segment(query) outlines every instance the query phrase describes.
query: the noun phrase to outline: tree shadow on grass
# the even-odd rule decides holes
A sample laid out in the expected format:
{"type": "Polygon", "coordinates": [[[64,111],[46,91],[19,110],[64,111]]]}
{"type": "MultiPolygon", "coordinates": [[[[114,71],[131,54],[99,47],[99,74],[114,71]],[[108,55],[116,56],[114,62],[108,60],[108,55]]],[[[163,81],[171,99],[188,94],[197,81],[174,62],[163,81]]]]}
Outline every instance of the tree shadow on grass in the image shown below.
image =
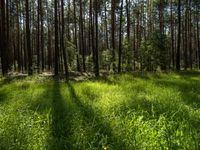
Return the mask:
{"type": "MultiPolygon", "coordinates": [[[[12,99],[14,98],[12,97],[18,95],[15,93],[19,93],[19,94],[23,92],[23,90],[25,90],[29,88],[30,86],[30,84],[25,82],[25,83],[20,84],[20,85],[15,84],[11,84],[13,83],[9,81],[10,82],[5,81],[5,83],[1,86],[0,87],[0,103],[3,102],[1,103],[5,102],[9,102],[12,99]],[[8,85],[8,87],[5,87],[3,86],[8,85]]],[[[3,80],[0,84],[3,82],[4,82],[3,80]]]]}
{"type": "Polygon", "coordinates": [[[200,71],[179,71],[181,72],[176,72],[176,74],[187,77],[199,77],[200,75],[200,71]]]}
{"type": "MultiPolygon", "coordinates": [[[[195,81],[188,77],[187,78],[189,79],[185,80],[179,80],[175,81],[165,80],[164,79],[160,80],[155,80],[154,82],[157,86],[164,87],[176,90],[180,93],[181,99],[181,103],[182,101],[184,105],[187,106],[193,110],[193,112],[200,109],[200,83],[199,81],[195,81]]],[[[183,109],[180,115],[178,116],[182,116],[182,118],[186,119],[186,117],[191,124],[193,128],[199,127],[199,118],[193,117],[189,114],[188,110],[183,111],[185,109],[183,109]]],[[[179,109],[179,105],[175,104],[171,104],[174,109],[175,110],[177,106],[177,113],[179,109]]]]}
{"type": "Polygon", "coordinates": [[[5,91],[0,90],[0,104],[4,102],[5,102],[5,101],[7,98],[7,93],[3,92],[5,91]]]}
{"type": "Polygon", "coordinates": [[[15,81],[19,81],[24,79],[28,77],[25,75],[21,75],[23,76],[9,76],[2,79],[0,79],[0,87],[4,87],[2,86],[7,85],[15,81]]]}
{"type": "Polygon", "coordinates": [[[196,108],[199,109],[200,107],[200,82],[198,81],[186,80],[188,81],[174,81],[162,80],[158,80],[153,82],[159,86],[171,88],[179,91],[181,95],[183,102],[188,105],[194,108],[195,110],[196,108]]]}
{"type": "MultiPolygon", "coordinates": [[[[87,126],[91,125],[92,131],[94,134],[95,137],[98,134],[99,134],[102,136],[97,140],[101,140],[100,141],[96,141],[96,143],[93,143],[93,147],[100,148],[102,148],[102,145],[98,145],[101,143],[99,143],[102,139],[100,138],[106,137],[106,143],[102,143],[100,144],[105,144],[110,146],[111,148],[116,149],[122,149],[124,148],[124,144],[120,137],[116,137],[112,132],[112,128],[110,126],[109,122],[105,120],[106,119],[102,117],[101,114],[96,111],[88,104],[82,102],[77,95],[73,86],[69,83],[67,83],[68,88],[73,101],[81,112],[82,114],[82,116],[87,126]],[[88,123],[90,124],[87,124],[88,123]],[[96,135],[95,134],[96,132],[96,135]]],[[[90,142],[92,141],[87,141],[90,142]]]]}
{"type": "Polygon", "coordinates": [[[59,82],[55,79],[53,84],[52,91],[52,120],[51,133],[49,141],[49,149],[55,150],[56,149],[60,150],[63,149],[70,149],[74,146],[71,145],[74,143],[70,143],[69,139],[71,134],[71,122],[70,124],[71,118],[71,113],[67,106],[67,104],[60,92],[61,88],[60,86],[61,86],[59,82]]]}
{"type": "Polygon", "coordinates": [[[38,113],[40,115],[46,116],[48,117],[44,119],[47,119],[49,123],[48,127],[48,136],[46,140],[46,149],[54,150],[71,149],[73,148],[72,144],[74,143],[70,143],[70,139],[71,131],[71,113],[72,115],[71,109],[68,108],[71,106],[68,106],[67,102],[61,94],[61,83],[58,79],[54,79],[54,80],[48,83],[44,88],[45,88],[41,95],[35,100],[31,102],[30,107],[29,109],[33,110],[33,111],[38,113]]]}

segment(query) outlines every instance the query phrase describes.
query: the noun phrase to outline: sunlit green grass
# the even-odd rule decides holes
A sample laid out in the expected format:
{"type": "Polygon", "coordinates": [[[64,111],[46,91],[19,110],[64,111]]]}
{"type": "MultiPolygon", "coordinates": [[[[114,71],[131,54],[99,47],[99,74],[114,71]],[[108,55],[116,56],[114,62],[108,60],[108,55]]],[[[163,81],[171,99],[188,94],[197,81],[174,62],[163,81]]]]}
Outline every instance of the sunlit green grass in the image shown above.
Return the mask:
{"type": "Polygon", "coordinates": [[[68,83],[56,79],[36,76],[19,79],[15,79],[4,78],[0,79],[0,150],[9,149],[36,149],[66,149],[70,150],[87,149],[111,149],[115,150],[130,149],[187,149],[196,150],[200,149],[200,72],[187,72],[189,73],[142,74],[138,73],[132,74],[113,75],[106,77],[79,82],[71,81],[68,83]]]}

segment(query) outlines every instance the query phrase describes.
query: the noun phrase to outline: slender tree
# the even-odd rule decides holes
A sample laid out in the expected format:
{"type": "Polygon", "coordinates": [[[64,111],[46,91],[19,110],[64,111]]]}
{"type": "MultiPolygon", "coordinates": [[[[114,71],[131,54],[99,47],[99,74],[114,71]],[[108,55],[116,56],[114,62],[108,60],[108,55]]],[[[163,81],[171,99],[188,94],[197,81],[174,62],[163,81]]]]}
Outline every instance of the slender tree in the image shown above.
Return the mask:
{"type": "Polygon", "coordinates": [[[79,1],[80,5],[80,15],[79,18],[80,16],[79,21],[80,32],[79,30],[80,34],[79,32],[80,36],[80,42],[79,40],[80,44],[80,50],[82,54],[82,59],[83,67],[83,71],[86,72],[85,56],[85,52],[84,41],[84,29],[83,25],[84,27],[83,20],[83,8],[82,4],[83,6],[82,2],[83,4],[82,0],[79,1]]]}
{"type": "Polygon", "coordinates": [[[26,47],[28,55],[28,75],[32,75],[32,54],[31,45],[30,41],[31,43],[30,38],[30,31],[29,16],[29,1],[27,0],[26,1],[25,5],[26,9],[26,47]]]}
{"type": "Polygon", "coordinates": [[[42,0],[38,0],[37,2],[38,6],[37,9],[38,7],[37,12],[37,64],[38,74],[40,70],[40,3],[41,5],[40,1],[42,0]]]}
{"type": "Polygon", "coordinates": [[[120,15],[120,21],[119,36],[119,45],[118,60],[118,73],[122,72],[121,71],[121,64],[122,50],[122,26],[123,12],[123,0],[121,0],[120,15]]]}
{"type": "Polygon", "coordinates": [[[105,9],[104,7],[105,15],[105,30],[106,40],[105,38],[106,42],[106,48],[109,49],[109,44],[108,31],[108,27],[107,14],[107,4],[105,1],[105,9]]]}
{"type": "Polygon", "coordinates": [[[2,71],[3,75],[6,75],[8,72],[8,67],[7,63],[8,65],[7,58],[7,41],[5,37],[6,37],[6,23],[5,18],[6,20],[5,13],[5,0],[1,0],[1,39],[3,40],[0,40],[1,42],[1,55],[2,71]]]}
{"type": "Polygon", "coordinates": [[[98,43],[98,0],[95,0],[95,17],[96,31],[96,43],[95,58],[95,74],[97,78],[99,75],[99,52],[98,48],[99,50],[98,43]]]}
{"type": "Polygon", "coordinates": [[[199,16],[197,16],[197,20],[196,24],[197,28],[197,41],[198,45],[197,43],[198,47],[198,62],[199,60],[198,64],[199,63],[198,65],[200,70],[200,38],[199,31],[200,33],[199,26],[199,16]]]}
{"type": "Polygon", "coordinates": [[[74,42],[76,50],[76,59],[77,71],[81,72],[79,71],[82,69],[80,69],[79,54],[77,40],[77,23],[76,8],[76,0],[73,1],[74,9],[74,42]]]}
{"type": "Polygon", "coordinates": [[[65,25],[64,16],[64,0],[61,0],[61,14],[62,18],[61,16],[62,20],[62,25],[61,40],[61,47],[63,54],[64,64],[65,72],[66,80],[68,80],[68,75],[69,77],[68,70],[67,59],[65,47],[64,40],[65,27],[64,23],[65,25]]]}
{"type": "Polygon", "coordinates": [[[175,60],[174,56],[175,52],[174,43],[174,25],[173,10],[173,0],[171,0],[170,3],[170,15],[171,21],[170,19],[171,27],[171,53],[172,67],[174,70],[175,66],[175,60]]]}
{"type": "Polygon", "coordinates": [[[189,65],[191,70],[193,67],[193,63],[192,65],[193,61],[193,60],[192,56],[193,54],[192,47],[192,36],[193,38],[192,31],[192,10],[191,9],[192,5],[192,1],[190,0],[188,0],[189,6],[189,17],[188,15],[189,19],[188,24],[189,36],[190,36],[188,40],[189,42],[189,65]]]}
{"type": "Polygon", "coordinates": [[[44,12],[43,7],[43,0],[40,0],[40,20],[41,24],[40,22],[41,28],[41,38],[40,36],[41,40],[39,41],[41,41],[40,45],[41,43],[41,57],[42,67],[42,71],[44,71],[44,20],[43,22],[44,18],[43,15],[44,17],[43,12],[44,12]]]}
{"type": "Polygon", "coordinates": [[[54,73],[56,77],[58,74],[58,50],[59,52],[58,43],[58,23],[57,8],[57,0],[55,0],[54,3],[54,13],[55,17],[54,15],[55,23],[55,53],[54,51],[55,55],[55,56],[54,60],[55,58],[54,62],[55,60],[54,65],[54,73]]]}
{"type": "Polygon", "coordinates": [[[111,0],[111,31],[112,35],[111,33],[112,40],[111,44],[112,42],[112,60],[114,63],[115,59],[115,39],[116,41],[115,36],[115,22],[116,18],[115,14],[116,4],[115,0],[111,0]]]}
{"type": "Polygon", "coordinates": [[[176,70],[179,71],[180,69],[180,55],[181,41],[181,2],[182,1],[178,0],[178,37],[177,46],[176,61],[176,70]]]}

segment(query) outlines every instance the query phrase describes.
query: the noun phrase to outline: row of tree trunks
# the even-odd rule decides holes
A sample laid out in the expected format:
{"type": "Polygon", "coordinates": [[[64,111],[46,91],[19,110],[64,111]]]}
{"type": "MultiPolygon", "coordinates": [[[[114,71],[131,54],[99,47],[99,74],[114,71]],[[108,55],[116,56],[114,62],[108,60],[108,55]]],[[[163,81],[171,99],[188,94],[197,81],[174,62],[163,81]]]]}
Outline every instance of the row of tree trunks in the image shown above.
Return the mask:
{"type": "Polygon", "coordinates": [[[141,49],[145,42],[152,38],[154,32],[161,33],[162,37],[162,45],[167,45],[166,40],[169,38],[171,42],[169,51],[167,48],[167,54],[163,51],[159,51],[160,56],[159,61],[163,63],[158,65],[163,70],[171,67],[174,69],[181,70],[183,66],[185,70],[189,68],[200,67],[199,28],[198,6],[196,6],[196,1],[189,0],[176,2],[172,0],[168,0],[168,5],[161,0],[154,3],[150,0],[132,3],[130,0],[119,1],[113,0],[105,3],[95,0],[84,1],[68,0],[65,7],[65,0],[54,0],[54,2],[46,0],[38,0],[35,2],[28,0],[23,1],[15,0],[1,0],[1,20],[0,33],[1,39],[0,46],[0,50],[2,69],[4,76],[11,70],[27,73],[27,71],[30,76],[33,72],[33,67],[37,67],[38,74],[47,70],[51,71],[54,69],[55,76],[65,70],[66,78],[68,75],[68,64],[67,53],[68,47],[72,42],[75,48],[76,62],[71,65],[71,59],[69,59],[70,64],[69,68],[76,63],[76,70],[86,72],[92,68],[97,77],[98,76],[101,62],[103,54],[102,52],[110,49],[111,52],[109,60],[113,70],[120,72],[125,69],[124,64],[127,66],[133,65],[134,70],[138,69],[152,71],[154,67],[150,59],[147,60],[150,65],[143,66],[143,52],[141,49]],[[88,65],[90,60],[90,54],[92,54],[93,64],[93,68],[88,65]],[[167,7],[170,17],[168,21],[165,12],[167,7]],[[159,15],[154,16],[154,8],[159,15]],[[118,68],[115,66],[118,57],[118,68]],[[50,9],[54,7],[54,12],[50,9]],[[132,56],[128,56],[132,51],[132,56]],[[170,61],[167,62],[169,56],[170,61]]]}

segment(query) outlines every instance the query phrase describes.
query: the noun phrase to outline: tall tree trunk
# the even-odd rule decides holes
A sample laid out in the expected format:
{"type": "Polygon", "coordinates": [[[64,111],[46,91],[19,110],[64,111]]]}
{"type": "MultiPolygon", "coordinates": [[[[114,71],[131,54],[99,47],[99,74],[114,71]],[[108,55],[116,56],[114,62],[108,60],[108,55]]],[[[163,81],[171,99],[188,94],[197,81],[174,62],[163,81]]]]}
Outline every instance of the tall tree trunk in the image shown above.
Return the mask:
{"type": "Polygon", "coordinates": [[[1,0],[1,38],[2,36],[1,40],[2,38],[1,43],[1,57],[2,69],[2,73],[4,76],[8,73],[7,58],[7,47],[6,32],[6,22],[5,18],[6,20],[5,13],[5,1],[3,0],[1,0]]]}
{"type": "Polygon", "coordinates": [[[111,31],[112,35],[111,33],[112,40],[111,44],[112,42],[112,60],[114,63],[115,59],[115,22],[116,18],[115,14],[116,4],[115,0],[111,0],[111,31]]]}
{"type": "Polygon", "coordinates": [[[96,31],[96,44],[95,59],[95,74],[97,78],[99,75],[99,57],[98,42],[98,0],[95,0],[95,5],[96,3],[95,8],[95,17],[96,31]]]}
{"type": "Polygon", "coordinates": [[[19,23],[20,19],[19,21],[19,14],[20,16],[19,11],[19,6],[20,0],[18,0],[16,1],[17,5],[17,58],[18,70],[20,73],[21,69],[21,58],[20,54],[21,56],[20,49],[20,27],[19,23]]]}
{"type": "Polygon", "coordinates": [[[174,26],[173,11],[173,0],[171,0],[170,5],[170,12],[171,22],[170,20],[171,26],[171,52],[172,56],[171,54],[172,62],[172,67],[174,70],[175,66],[175,57],[174,59],[175,54],[174,41],[174,26]]]}
{"type": "Polygon", "coordinates": [[[42,0],[38,0],[38,4],[37,17],[37,64],[38,74],[40,71],[40,1],[42,0]]]}
{"type": "MultiPolygon", "coordinates": [[[[2,8],[1,10],[2,5],[1,7],[2,3],[0,1],[1,6],[0,4],[0,39],[2,39],[2,19],[1,16],[2,18],[1,12],[2,8]]],[[[1,58],[2,47],[3,43],[2,45],[2,40],[0,40],[0,60],[1,58]]]]}
{"type": "Polygon", "coordinates": [[[9,71],[10,67],[11,63],[10,65],[11,62],[11,51],[10,53],[11,49],[11,46],[12,44],[10,40],[10,16],[9,12],[10,14],[9,5],[12,3],[8,0],[6,0],[6,33],[7,47],[6,54],[7,52],[6,56],[7,54],[7,68],[9,71]]]}
{"type": "Polygon", "coordinates": [[[105,11],[104,9],[105,13],[105,28],[106,42],[106,49],[109,49],[109,43],[108,32],[108,28],[107,15],[107,3],[105,3],[105,11]]]}
{"type": "Polygon", "coordinates": [[[129,13],[130,5],[130,1],[128,0],[126,0],[126,10],[127,24],[127,33],[128,45],[130,45],[130,11],[129,13]]]}
{"type": "Polygon", "coordinates": [[[164,33],[164,24],[163,20],[164,22],[163,13],[163,2],[164,1],[160,0],[159,9],[159,20],[160,22],[159,23],[160,31],[163,36],[164,33]]]}
{"type": "Polygon", "coordinates": [[[82,55],[83,70],[85,73],[86,71],[85,57],[85,53],[84,40],[84,34],[83,27],[84,29],[83,24],[83,13],[82,15],[83,12],[82,7],[83,9],[82,4],[83,3],[82,0],[78,1],[80,2],[80,19],[79,20],[80,24],[79,22],[80,28],[80,48],[82,55]]]}
{"type": "Polygon", "coordinates": [[[121,57],[122,53],[122,26],[123,12],[123,0],[121,0],[120,16],[120,21],[119,36],[119,49],[118,56],[119,54],[118,59],[118,73],[122,72],[121,71],[121,59],[122,55],[121,57]]]}
{"type": "Polygon", "coordinates": [[[180,46],[181,42],[181,0],[178,0],[178,37],[177,46],[176,61],[176,70],[179,71],[180,69],[180,52],[181,44],[180,46]]]}
{"type": "Polygon", "coordinates": [[[67,35],[68,41],[71,41],[70,30],[70,22],[71,8],[71,4],[70,0],[68,0],[68,6],[67,19],[67,27],[68,25],[67,30],[67,35]]]}
{"type": "Polygon", "coordinates": [[[189,42],[189,61],[190,69],[194,68],[193,67],[193,61],[192,57],[193,53],[192,48],[192,35],[193,37],[192,32],[192,13],[191,6],[192,8],[191,1],[192,0],[189,0],[189,14],[188,18],[189,18],[188,24],[189,30],[189,37],[190,35],[189,42]]]}
{"type": "Polygon", "coordinates": [[[76,8],[76,0],[73,1],[74,9],[74,27],[75,33],[74,40],[76,51],[76,57],[77,65],[76,63],[77,67],[77,71],[80,72],[80,68],[79,55],[78,47],[77,40],[77,23],[76,8]]]}
{"type": "Polygon", "coordinates": [[[64,23],[65,25],[64,18],[64,2],[63,1],[65,0],[61,0],[61,13],[62,25],[61,40],[61,47],[63,54],[64,63],[65,73],[66,80],[68,80],[69,75],[68,72],[67,58],[65,48],[64,40],[64,36],[65,28],[63,27],[65,27],[64,23]]]}
{"type": "Polygon", "coordinates": [[[160,54],[160,58],[161,68],[162,70],[166,70],[167,69],[166,64],[167,66],[167,57],[166,59],[167,55],[167,49],[164,47],[166,47],[165,44],[165,40],[164,35],[165,37],[164,28],[164,17],[163,12],[164,14],[163,10],[164,12],[164,8],[163,4],[164,5],[162,0],[160,0],[159,9],[159,15],[160,27],[160,31],[161,39],[160,39],[162,43],[162,48],[160,54]]]}
{"type": "Polygon", "coordinates": [[[40,0],[40,13],[41,25],[40,23],[41,27],[41,38],[40,36],[41,40],[41,55],[42,67],[42,71],[44,71],[44,34],[43,23],[44,25],[43,20],[43,15],[44,17],[43,12],[43,5],[42,0],[40,0]]]}
{"type": "Polygon", "coordinates": [[[184,69],[187,70],[188,64],[188,57],[187,53],[188,49],[188,8],[186,8],[185,17],[185,27],[184,34],[185,32],[185,37],[184,44],[185,42],[184,49],[184,69]]]}
{"type": "Polygon", "coordinates": [[[133,59],[134,57],[133,64],[133,70],[136,70],[136,57],[137,59],[136,54],[136,28],[135,21],[134,19],[133,26],[133,59]]]}
{"type": "Polygon", "coordinates": [[[51,33],[50,28],[48,23],[48,36],[47,34],[48,38],[47,44],[48,54],[48,70],[50,70],[52,66],[52,51],[51,40],[52,42],[51,37],[51,33]]]}
{"type": "Polygon", "coordinates": [[[54,71],[55,76],[59,75],[58,74],[58,58],[59,54],[58,51],[59,53],[58,42],[58,22],[57,7],[57,0],[55,0],[54,3],[54,10],[55,12],[54,13],[55,17],[54,15],[55,23],[55,53],[54,51],[55,54],[54,71]]]}
{"type": "Polygon", "coordinates": [[[200,32],[199,27],[199,16],[197,16],[197,20],[196,24],[197,28],[197,41],[198,45],[197,43],[198,47],[198,64],[200,70],[200,39],[199,35],[200,37],[199,32],[200,32]]]}
{"type": "Polygon", "coordinates": [[[49,6],[49,2],[50,1],[46,0],[47,15],[47,56],[48,70],[49,70],[49,72],[52,67],[52,61],[53,63],[52,56],[52,39],[51,24],[51,18],[50,20],[51,14],[49,8],[48,4],[49,6]]]}
{"type": "Polygon", "coordinates": [[[90,28],[89,41],[90,39],[89,43],[91,43],[89,45],[92,49],[92,56],[94,67],[94,73],[95,71],[95,61],[96,57],[95,59],[95,54],[94,39],[94,31],[93,16],[93,3],[92,2],[94,1],[90,0],[90,7],[89,5],[90,9],[89,12],[90,10],[89,14],[90,20],[89,18],[90,22],[90,26],[89,24],[90,28]]]}
{"type": "Polygon", "coordinates": [[[32,75],[32,53],[30,39],[30,31],[29,16],[29,2],[30,1],[26,0],[25,7],[26,5],[26,44],[28,56],[28,75],[32,75]]]}

